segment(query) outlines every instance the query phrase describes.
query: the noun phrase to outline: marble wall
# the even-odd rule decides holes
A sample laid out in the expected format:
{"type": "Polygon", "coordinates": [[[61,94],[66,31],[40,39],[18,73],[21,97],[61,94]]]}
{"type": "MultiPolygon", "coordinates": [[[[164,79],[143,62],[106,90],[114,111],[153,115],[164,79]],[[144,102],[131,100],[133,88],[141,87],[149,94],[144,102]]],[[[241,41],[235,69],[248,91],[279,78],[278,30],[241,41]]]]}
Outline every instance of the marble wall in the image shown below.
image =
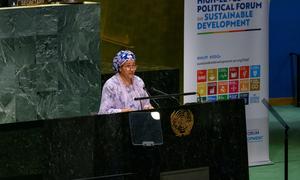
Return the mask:
{"type": "Polygon", "coordinates": [[[7,123],[40,119],[48,119],[75,116],[82,116],[92,114],[98,110],[101,84],[100,71],[98,66],[100,62],[100,35],[99,31],[100,13],[100,5],[96,3],[88,4],[38,6],[27,8],[4,8],[0,9],[0,123],[7,123]]]}

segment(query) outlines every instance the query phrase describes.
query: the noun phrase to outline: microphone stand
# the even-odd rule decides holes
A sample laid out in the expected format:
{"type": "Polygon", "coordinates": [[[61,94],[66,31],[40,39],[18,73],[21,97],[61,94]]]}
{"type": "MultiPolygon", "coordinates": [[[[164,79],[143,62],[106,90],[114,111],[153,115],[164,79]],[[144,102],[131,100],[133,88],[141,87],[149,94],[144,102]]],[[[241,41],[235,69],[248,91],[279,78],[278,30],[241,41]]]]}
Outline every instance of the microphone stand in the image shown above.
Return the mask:
{"type": "MultiPolygon", "coordinates": [[[[170,95],[166,93],[153,87],[151,89],[156,92],[163,95],[170,95]]],[[[179,100],[178,102],[178,98],[177,100],[174,96],[171,96],[169,97],[175,101],[177,105],[180,105],[179,100]]]]}
{"type": "Polygon", "coordinates": [[[262,101],[262,102],[272,114],[279,123],[283,126],[285,130],[284,145],[284,179],[287,180],[288,180],[288,131],[290,128],[280,115],[276,112],[274,108],[269,104],[265,98],[262,101]]]}
{"type": "MultiPolygon", "coordinates": [[[[152,102],[157,106],[155,107],[160,108],[160,106],[155,99],[152,99],[152,102]]],[[[143,88],[149,97],[151,96],[146,87],[143,88]]]]}
{"type": "Polygon", "coordinates": [[[194,95],[197,93],[195,92],[187,92],[189,93],[184,93],[172,94],[160,95],[154,96],[144,97],[140,97],[134,98],[134,100],[138,100],[151,99],[163,99],[165,98],[176,97],[190,95],[194,95]]]}

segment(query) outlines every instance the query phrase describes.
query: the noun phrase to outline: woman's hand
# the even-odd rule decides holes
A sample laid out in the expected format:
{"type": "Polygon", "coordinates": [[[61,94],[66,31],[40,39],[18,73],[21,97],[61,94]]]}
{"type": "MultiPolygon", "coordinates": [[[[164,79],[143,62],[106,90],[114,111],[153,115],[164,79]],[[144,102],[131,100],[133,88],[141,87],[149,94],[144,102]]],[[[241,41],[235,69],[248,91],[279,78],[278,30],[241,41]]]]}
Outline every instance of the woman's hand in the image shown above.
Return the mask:
{"type": "Polygon", "coordinates": [[[133,109],[129,108],[125,108],[120,110],[122,111],[120,112],[126,112],[135,111],[133,109]]]}
{"type": "Polygon", "coordinates": [[[153,109],[155,108],[151,105],[149,104],[147,105],[146,105],[142,108],[145,109],[153,109]]]}

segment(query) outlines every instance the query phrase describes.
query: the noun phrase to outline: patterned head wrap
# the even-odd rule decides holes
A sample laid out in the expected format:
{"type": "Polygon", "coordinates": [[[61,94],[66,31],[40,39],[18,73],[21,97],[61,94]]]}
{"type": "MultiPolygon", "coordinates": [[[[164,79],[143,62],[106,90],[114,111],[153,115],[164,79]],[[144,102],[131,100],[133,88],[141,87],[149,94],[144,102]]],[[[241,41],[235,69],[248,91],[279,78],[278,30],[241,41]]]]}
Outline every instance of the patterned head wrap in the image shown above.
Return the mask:
{"type": "Polygon", "coordinates": [[[113,61],[112,67],[115,73],[119,72],[120,67],[126,62],[129,60],[134,60],[134,61],[136,60],[135,55],[134,53],[128,50],[122,50],[118,52],[114,58],[113,61]]]}

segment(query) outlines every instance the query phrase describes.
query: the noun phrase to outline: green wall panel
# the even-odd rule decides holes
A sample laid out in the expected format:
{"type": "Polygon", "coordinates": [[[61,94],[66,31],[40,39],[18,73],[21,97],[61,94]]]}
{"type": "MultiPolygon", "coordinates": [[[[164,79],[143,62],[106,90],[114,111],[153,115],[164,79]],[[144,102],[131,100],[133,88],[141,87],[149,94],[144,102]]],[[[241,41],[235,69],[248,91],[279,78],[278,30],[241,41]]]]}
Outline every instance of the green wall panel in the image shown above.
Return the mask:
{"type": "Polygon", "coordinates": [[[37,6],[29,8],[6,8],[0,9],[0,123],[5,123],[43,119],[79,116],[85,116],[97,112],[99,104],[99,99],[101,84],[99,65],[100,61],[100,5],[96,3],[88,3],[88,4],[37,6]]]}

